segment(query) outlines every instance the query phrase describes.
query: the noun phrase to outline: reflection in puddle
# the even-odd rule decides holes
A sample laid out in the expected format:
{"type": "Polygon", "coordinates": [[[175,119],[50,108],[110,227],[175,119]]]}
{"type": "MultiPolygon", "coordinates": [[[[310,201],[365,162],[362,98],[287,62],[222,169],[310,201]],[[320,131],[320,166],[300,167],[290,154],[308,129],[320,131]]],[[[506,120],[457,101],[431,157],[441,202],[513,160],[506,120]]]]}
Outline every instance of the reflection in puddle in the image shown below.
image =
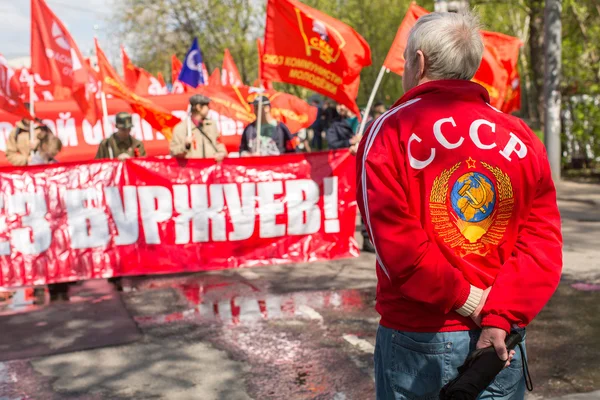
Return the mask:
{"type": "Polygon", "coordinates": [[[298,292],[278,295],[269,293],[266,289],[269,284],[240,281],[220,281],[211,276],[201,280],[197,277],[190,278],[143,281],[128,287],[126,282],[124,287],[126,291],[133,290],[144,290],[170,288],[175,289],[185,297],[190,307],[186,310],[167,314],[135,317],[136,322],[140,324],[161,324],[184,321],[204,321],[235,325],[252,323],[260,320],[299,317],[315,319],[315,309],[329,309],[341,311],[351,311],[363,307],[363,301],[360,290],[319,291],[315,292],[298,292]]]}
{"type": "Polygon", "coordinates": [[[27,287],[10,290],[0,290],[0,315],[7,315],[36,310],[48,304],[50,299],[49,293],[47,287],[27,287]]]}

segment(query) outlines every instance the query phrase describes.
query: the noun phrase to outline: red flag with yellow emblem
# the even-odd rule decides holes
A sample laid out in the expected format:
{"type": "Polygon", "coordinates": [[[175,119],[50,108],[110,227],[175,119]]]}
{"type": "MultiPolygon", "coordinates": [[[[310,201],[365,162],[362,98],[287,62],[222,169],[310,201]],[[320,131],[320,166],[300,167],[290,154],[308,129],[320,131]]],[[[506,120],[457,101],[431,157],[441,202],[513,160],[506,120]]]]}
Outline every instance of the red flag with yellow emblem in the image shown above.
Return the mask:
{"type": "Polygon", "coordinates": [[[99,74],[102,84],[102,88],[105,93],[110,94],[125,101],[130,104],[134,112],[138,114],[154,128],[162,133],[169,141],[172,136],[172,130],[181,120],[174,116],[167,110],[157,105],[147,98],[141,97],[128,88],[110,64],[106,56],[99,46],[96,39],[95,43],[98,60],[99,74]]]}
{"type": "Polygon", "coordinates": [[[355,101],[357,96],[362,68],[371,65],[371,54],[369,46],[365,40],[349,26],[331,17],[296,0],[268,0],[265,35],[264,54],[262,60],[262,79],[269,81],[285,82],[305,87],[329,97],[346,106],[359,116],[359,110],[355,101]]]}

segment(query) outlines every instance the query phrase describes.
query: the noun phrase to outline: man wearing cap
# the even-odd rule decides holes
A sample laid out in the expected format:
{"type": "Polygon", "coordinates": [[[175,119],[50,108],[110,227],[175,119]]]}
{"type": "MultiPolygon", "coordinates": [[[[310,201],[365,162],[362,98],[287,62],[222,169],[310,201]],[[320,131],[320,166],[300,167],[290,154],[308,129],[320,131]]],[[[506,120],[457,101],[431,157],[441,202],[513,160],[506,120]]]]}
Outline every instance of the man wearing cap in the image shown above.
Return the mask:
{"type": "MultiPolygon", "coordinates": [[[[262,96],[262,108],[260,140],[260,155],[278,155],[286,153],[296,153],[296,142],[288,127],[283,123],[276,120],[271,113],[271,105],[268,97],[262,96]]],[[[244,129],[241,142],[240,153],[243,156],[249,156],[257,153],[257,120],[244,129]]],[[[257,116],[259,107],[260,96],[253,101],[254,111],[257,116]]]]}
{"type": "Polygon", "coordinates": [[[146,156],[146,152],[142,142],[131,136],[132,122],[132,115],[126,112],[121,112],[116,115],[116,126],[118,130],[110,137],[102,141],[99,146],[95,159],[115,159],[124,160],[133,157],[146,156]]]}
{"type": "Polygon", "coordinates": [[[170,143],[170,152],[172,156],[183,158],[212,158],[218,161],[222,161],[227,155],[227,151],[224,145],[220,141],[220,133],[214,121],[208,119],[209,107],[210,99],[203,95],[197,94],[190,97],[191,117],[181,122],[175,126],[172,139],[170,143]]]}

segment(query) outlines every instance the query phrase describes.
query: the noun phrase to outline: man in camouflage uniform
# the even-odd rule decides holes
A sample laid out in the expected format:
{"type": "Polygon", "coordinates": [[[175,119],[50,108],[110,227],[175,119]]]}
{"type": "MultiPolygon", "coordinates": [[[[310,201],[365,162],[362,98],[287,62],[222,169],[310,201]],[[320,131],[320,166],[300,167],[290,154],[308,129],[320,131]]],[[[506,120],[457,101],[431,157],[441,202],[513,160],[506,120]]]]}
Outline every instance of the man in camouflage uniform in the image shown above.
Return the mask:
{"type": "Polygon", "coordinates": [[[227,151],[224,145],[220,141],[220,133],[215,122],[208,118],[210,99],[203,95],[197,94],[190,97],[191,117],[187,118],[174,127],[172,139],[170,143],[170,155],[181,158],[211,158],[221,162],[227,155],[227,151]]]}
{"type": "Polygon", "coordinates": [[[116,115],[116,126],[118,130],[110,137],[102,141],[99,146],[95,159],[115,159],[124,160],[128,158],[146,156],[146,152],[142,142],[131,136],[131,130],[133,126],[131,113],[121,112],[116,115]]]}

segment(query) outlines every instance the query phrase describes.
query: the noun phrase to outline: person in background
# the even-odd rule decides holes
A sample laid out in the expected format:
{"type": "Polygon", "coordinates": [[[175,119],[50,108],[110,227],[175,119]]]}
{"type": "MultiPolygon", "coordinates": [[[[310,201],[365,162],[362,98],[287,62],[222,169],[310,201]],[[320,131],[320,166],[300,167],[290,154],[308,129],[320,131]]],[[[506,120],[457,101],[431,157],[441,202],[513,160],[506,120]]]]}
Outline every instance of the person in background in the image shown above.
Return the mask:
{"type": "Polygon", "coordinates": [[[59,138],[54,135],[50,133],[43,136],[39,143],[38,150],[32,154],[30,161],[28,165],[41,165],[57,163],[56,157],[58,153],[62,150],[62,143],[59,138]]]}
{"type": "Polygon", "coordinates": [[[372,115],[373,113],[373,120],[375,120],[385,113],[387,111],[386,107],[383,103],[379,102],[374,105],[372,115]]]}
{"type": "Polygon", "coordinates": [[[102,141],[99,146],[96,154],[95,159],[113,159],[124,160],[128,158],[146,156],[146,152],[142,142],[131,136],[131,130],[133,126],[131,113],[123,112],[119,112],[116,116],[116,123],[117,131],[110,137],[102,141]]]}
{"type": "Polygon", "coordinates": [[[329,149],[350,149],[360,142],[360,137],[356,135],[359,125],[358,118],[352,114],[346,106],[339,104],[336,106],[337,118],[333,121],[326,134],[329,149]]]}
{"type": "Polygon", "coordinates": [[[323,128],[325,124],[325,110],[326,104],[322,108],[318,100],[314,100],[312,104],[318,110],[316,119],[310,127],[309,129],[313,131],[313,136],[311,142],[311,148],[317,151],[323,150],[324,147],[323,138],[324,129],[323,128]]]}
{"type": "Polygon", "coordinates": [[[304,153],[312,152],[309,139],[308,136],[308,130],[306,129],[300,129],[296,134],[292,134],[295,139],[297,144],[297,151],[300,152],[306,152],[304,153]]]}
{"type": "MultiPolygon", "coordinates": [[[[21,119],[23,120],[17,122],[14,129],[10,132],[6,146],[6,155],[8,162],[14,166],[25,166],[29,164],[33,153],[37,148],[39,144],[39,140],[45,136],[49,130],[38,127],[35,128],[34,133],[35,138],[32,142],[30,139],[30,126],[33,122],[26,118],[21,119]]],[[[25,107],[29,110],[29,103],[25,103],[25,107]]]]}
{"type": "MultiPolygon", "coordinates": [[[[349,110],[346,106],[339,104],[336,106],[337,116],[327,131],[327,140],[330,149],[349,149],[350,153],[355,155],[360,141],[360,137],[356,133],[359,127],[358,120],[349,110]]],[[[363,238],[363,243],[362,250],[368,252],[374,252],[374,249],[369,238],[367,230],[361,219],[361,234],[363,238]]]]}
{"type": "MultiPolygon", "coordinates": [[[[266,96],[262,96],[262,115],[260,139],[260,156],[271,155],[278,155],[288,153],[295,153],[297,145],[297,138],[294,138],[289,129],[284,123],[278,121],[272,116],[270,100],[266,96]]],[[[257,120],[246,127],[242,135],[240,150],[240,156],[250,156],[257,153],[257,120]]],[[[258,115],[259,101],[259,96],[253,101],[254,111],[258,115]]]]}
{"type": "Polygon", "coordinates": [[[190,97],[191,115],[191,121],[186,119],[174,127],[172,140],[169,145],[171,155],[180,158],[213,158],[218,162],[223,160],[227,155],[227,151],[224,145],[220,141],[220,133],[215,122],[208,118],[210,98],[200,94],[196,94],[190,97]],[[188,135],[188,130],[191,126],[191,131],[188,135]]]}

